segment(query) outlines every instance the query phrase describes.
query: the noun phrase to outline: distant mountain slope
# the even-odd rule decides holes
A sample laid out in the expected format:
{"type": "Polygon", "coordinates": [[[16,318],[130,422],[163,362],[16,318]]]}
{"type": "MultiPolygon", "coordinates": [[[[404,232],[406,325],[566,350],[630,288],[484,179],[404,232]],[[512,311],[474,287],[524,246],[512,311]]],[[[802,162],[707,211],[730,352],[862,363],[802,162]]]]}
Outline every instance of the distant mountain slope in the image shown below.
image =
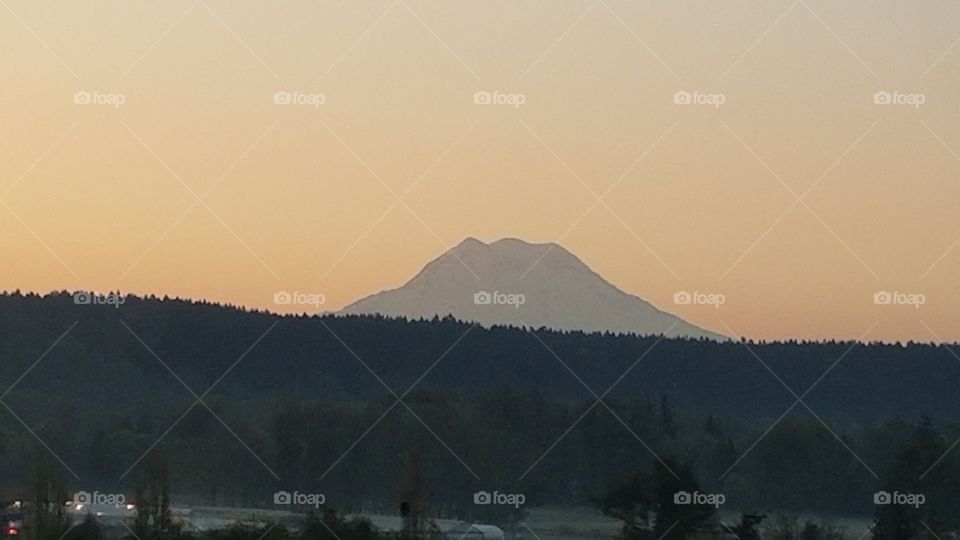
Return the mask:
{"type": "Polygon", "coordinates": [[[674,337],[723,339],[727,337],[695,326],[674,315],[660,310],[641,298],[625,293],[599,276],[574,255],[557,244],[533,244],[514,238],[503,239],[487,244],[473,238],[468,238],[424,267],[417,275],[400,288],[380,292],[353,303],[341,311],[346,314],[378,314],[416,319],[450,315],[465,321],[475,321],[487,326],[498,324],[552,328],[562,330],[605,331],[674,337]]]}

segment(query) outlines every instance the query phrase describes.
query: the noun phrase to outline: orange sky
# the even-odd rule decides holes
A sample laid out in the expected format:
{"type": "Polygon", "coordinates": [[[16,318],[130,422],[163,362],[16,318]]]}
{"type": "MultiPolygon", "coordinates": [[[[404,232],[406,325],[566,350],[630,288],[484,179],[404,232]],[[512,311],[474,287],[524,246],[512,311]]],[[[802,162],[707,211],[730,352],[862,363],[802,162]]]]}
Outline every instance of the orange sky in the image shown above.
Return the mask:
{"type": "Polygon", "coordinates": [[[87,288],[196,297],[274,309],[272,294],[280,289],[325,294],[327,309],[336,309],[374,291],[401,285],[428,261],[468,236],[560,242],[614,284],[711,330],[760,338],[960,339],[960,244],[960,6],[955,2],[803,2],[435,1],[254,2],[217,0],[96,2],[5,0],[0,7],[0,152],[0,288],[39,290],[87,288]],[[723,307],[672,305],[677,290],[723,293],[723,307]],[[923,305],[875,305],[877,290],[924,294],[923,305]],[[474,104],[478,90],[523,95],[522,106],[474,104]],[[324,96],[322,105],[273,103],[277,90],[324,96]],[[698,96],[722,94],[722,105],[674,104],[678,90],[698,96]],[[904,103],[874,104],[878,90],[904,103]],[[78,91],[103,104],[75,104],[78,91]]]}

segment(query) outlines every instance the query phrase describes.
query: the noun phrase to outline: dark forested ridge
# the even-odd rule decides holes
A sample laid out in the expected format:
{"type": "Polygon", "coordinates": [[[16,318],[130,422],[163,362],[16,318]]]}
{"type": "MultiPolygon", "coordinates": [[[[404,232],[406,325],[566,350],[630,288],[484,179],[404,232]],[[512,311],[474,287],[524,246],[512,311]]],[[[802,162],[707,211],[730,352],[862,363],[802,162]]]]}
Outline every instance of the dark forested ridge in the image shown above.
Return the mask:
{"type": "Polygon", "coordinates": [[[608,485],[656,465],[658,455],[684,463],[705,489],[722,490],[733,509],[871,513],[874,493],[905,463],[932,478],[960,479],[960,465],[945,452],[958,433],[960,362],[945,346],[905,344],[719,342],[472,326],[455,320],[409,321],[370,317],[285,317],[226,306],[169,299],[126,297],[122,305],[76,305],[70,293],[0,296],[0,400],[0,496],[18,494],[33,469],[61,474],[72,487],[131,490],[156,461],[168,467],[179,500],[210,504],[267,505],[277,489],[321,490],[335,507],[356,511],[394,511],[415,470],[425,498],[435,515],[497,521],[471,500],[477,490],[525,493],[530,504],[555,503],[593,504],[608,485]],[[918,424],[930,434],[923,459],[905,459],[918,424]],[[803,398],[803,405],[777,378],[803,398]]]}
{"type": "Polygon", "coordinates": [[[927,344],[856,344],[848,342],[719,343],[708,341],[537,330],[536,334],[516,328],[481,328],[453,320],[409,321],[362,316],[286,317],[211,304],[167,299],[128,297],[120,307],[76,305],[68,292],[44,296],[12,294],[0,295],[0,383],[10,387],[72,324],[76,326],[11,390],[10,399],[36,392],[38,399],[75,401],[79,411],[119,406],[135,408],[190,396],[164,364],[199,394],[217,382],[210,395],[236,402],[279,396],[304,399],[376,399],[403,392],[418,379],[417,390],[479,397],[507,388],[563,400],[592,397],[577,376],[598,395],[610,389],[609,397],[666,396],[675,407],[734,417],[748,423],[776,418],[796,400],[770,371],[800,395],[823,377],[804,400],[822,416],[843,425],[899,417],[912,420],[921,414],[952,419],[960,414],[960,397],[954,390],[960,378],[960,363],[947,347],[927,344]]]}

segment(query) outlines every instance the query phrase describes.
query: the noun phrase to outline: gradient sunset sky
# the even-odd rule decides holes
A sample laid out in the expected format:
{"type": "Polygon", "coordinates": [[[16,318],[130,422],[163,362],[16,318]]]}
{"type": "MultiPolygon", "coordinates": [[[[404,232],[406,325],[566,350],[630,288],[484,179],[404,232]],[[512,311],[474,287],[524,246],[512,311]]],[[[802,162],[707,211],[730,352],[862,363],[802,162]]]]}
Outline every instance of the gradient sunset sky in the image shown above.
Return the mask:
{"type": "Polygon", "coordinates": [[[70,1],[2,0],[0,4],[0,248],[0,288],[42,291],[84,289],[177,295],[290,312],[271,300],[278,289],[323,294],[331,311],[376,291],[401,285],[429,261],[470,235],[488,242],[511,235],[532,242],[558,242],[618,287],[708,329],[756,338],[847,338],[937,341],[960,341],[960,4],[954,1],[827,1],[633,2],[621,0],[469,1],[70,1]],[[723,293],[723,307],[673,305],[678,290],[723,293]],[[878,290],[924,294],[923,306],[874,304],[878,290]],[[322,106],[275,104],[277,91],[324,95],[322,106]],[[522,106],[475,104],[474,93],[522,94],[522,106]],[[721,106],[675,104],[676,92],[723,95],[721,106]],[[121,106],[75,103],[77,93],[123,96],[121,106]],[[888,92],[910,102],[877,105],[875,93],[888,92]]]}

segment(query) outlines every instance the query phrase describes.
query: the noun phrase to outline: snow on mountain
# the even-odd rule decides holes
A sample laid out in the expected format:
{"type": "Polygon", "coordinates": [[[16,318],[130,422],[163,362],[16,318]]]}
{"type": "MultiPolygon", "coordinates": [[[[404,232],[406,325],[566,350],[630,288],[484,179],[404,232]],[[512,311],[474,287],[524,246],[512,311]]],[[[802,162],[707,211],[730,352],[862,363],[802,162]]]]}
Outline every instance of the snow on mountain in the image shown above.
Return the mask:
{"type": "Polygon", "coordinates": [[[672,314],[660,310],[641,298],[624,292],[602,278],[571,253],[556,243],[532,244],[519,239],[507,238],[487,244],[473,238],[469,238],[426,265],[415,277],[399,288],[376,293],[344,308],[342,314],[377,314],[415,319],[451,315],[461,320],[478,322],[483,325],[543,326],[563,330],[606,331],[647,335],[665,334],[669,337],[684,337],[722,339],[727,337],[695,326],[672,314]]]}

